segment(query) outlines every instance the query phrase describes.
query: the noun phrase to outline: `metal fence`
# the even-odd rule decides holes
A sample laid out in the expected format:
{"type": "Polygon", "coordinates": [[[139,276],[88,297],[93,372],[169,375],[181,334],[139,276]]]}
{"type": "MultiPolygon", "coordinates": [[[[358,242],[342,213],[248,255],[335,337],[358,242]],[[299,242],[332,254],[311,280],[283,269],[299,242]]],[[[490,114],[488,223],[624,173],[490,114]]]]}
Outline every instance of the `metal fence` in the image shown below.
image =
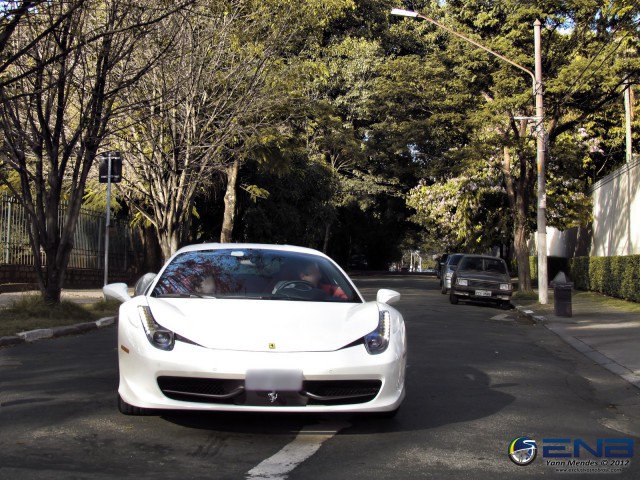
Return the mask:
{"type": "MultiPolygon", "coordinates": [[[[3,193],[0,197],[0,264],[23,265],[35,265],[35,259],[29,239],[28,230],[28,218],[24,208],[16,198],[3,193]]],[[[104,269],[105,213],[83,207],[78,219],[74,236],[74,246],[67,268],[90,269],[104,269]]],[[[115,272],[125,272],[135,266],[135,252],[141,252],[141,240],[136,230],[131,227],[128,221],[111,218],[109,237],[109,270],[115,272]]],[[[66,203],[62,203],[58,213],[58,223],[62,225],[66,209],[66,203]]],[[[45,253],[41,252],[43,266],[46,261],[45,253]]]]}

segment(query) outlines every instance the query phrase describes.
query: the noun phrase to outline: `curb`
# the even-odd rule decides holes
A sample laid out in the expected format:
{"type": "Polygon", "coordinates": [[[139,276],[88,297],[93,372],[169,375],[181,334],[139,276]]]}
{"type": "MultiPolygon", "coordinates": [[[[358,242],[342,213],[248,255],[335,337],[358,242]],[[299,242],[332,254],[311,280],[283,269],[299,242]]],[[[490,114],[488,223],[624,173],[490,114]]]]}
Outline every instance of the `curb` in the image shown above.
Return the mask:
{"type": "Polygon", "coordinates": [[[43,339],[47,339],[70,335],[85,333],[89,331],[109,326],[116,323],[116,317],[105,317],[96,321],[79,323],[80,324],[43,329],[38,329],[24,332],[20,332],[13,336],[0,337],[0,347],[18,345],[18,344],[29,343],[43,339]]]}
{"type": "Polygon", "coordinates": [[[24,292],[33,290],[37,290],[38,288],[37,284],[31,283],[5,283],[0,285],[0,294],[5,293],[9,293],[24,292]]]}
{"type": "Polygon", "coordinates": [[[537,323],[544,324],[542,325],[549,323],[546,317],[542,315],[538,315],[527,307],[519,306],[516,305],[515,308],[520,314],[532,320],[537,323]]]}

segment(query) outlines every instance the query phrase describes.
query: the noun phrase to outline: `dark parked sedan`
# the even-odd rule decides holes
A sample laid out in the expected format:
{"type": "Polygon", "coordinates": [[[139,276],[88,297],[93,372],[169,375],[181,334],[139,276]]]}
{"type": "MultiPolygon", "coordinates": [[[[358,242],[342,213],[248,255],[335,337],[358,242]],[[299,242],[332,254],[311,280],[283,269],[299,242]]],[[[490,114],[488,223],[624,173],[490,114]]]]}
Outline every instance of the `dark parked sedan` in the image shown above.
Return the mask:
{"type": "Polygon", "coordinates": [[[459,261],[451,280],[450,300],[452,304],[456,304],[462,299],[481,301],[493,301],[506,308],[510,308],[510,301],[513,289],[507,266],[504,260],[496,257],[480,255],[466,255],[459,261]]]}

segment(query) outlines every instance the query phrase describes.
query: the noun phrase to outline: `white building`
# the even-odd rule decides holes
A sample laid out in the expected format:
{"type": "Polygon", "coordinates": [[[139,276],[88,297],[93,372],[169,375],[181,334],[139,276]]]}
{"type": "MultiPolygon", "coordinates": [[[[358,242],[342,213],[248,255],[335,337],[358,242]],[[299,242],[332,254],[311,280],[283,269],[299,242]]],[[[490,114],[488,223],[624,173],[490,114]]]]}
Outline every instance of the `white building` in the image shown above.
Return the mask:
{"type": "Polygon", "coordinates": [[[576,228],[561,232],[553,228],[547,228],[548,256],[571,258],[577,256],[620,256],[640,254],[640,156],[635,155],[632,161],[596,183],[591,190],[593,205],[593,221],[590,228],[576,228]]]}

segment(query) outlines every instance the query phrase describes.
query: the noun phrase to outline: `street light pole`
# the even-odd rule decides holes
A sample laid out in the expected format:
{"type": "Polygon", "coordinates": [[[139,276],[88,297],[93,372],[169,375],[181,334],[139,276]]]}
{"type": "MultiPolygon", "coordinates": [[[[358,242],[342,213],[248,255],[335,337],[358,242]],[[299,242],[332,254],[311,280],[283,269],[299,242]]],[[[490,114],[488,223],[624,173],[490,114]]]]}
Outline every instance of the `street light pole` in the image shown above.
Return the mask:
{"type": "Polygon", "coordinates": [[[537,226],[538,270],[539,303],[544,304],[548,303],[547,245],[546,230],[546,191],[545,168],[545,135],[543,121],[544,110],[543,105],[542,71],[541,52],[541,23],[538,19],[534,23],[534,40],[535,74],[526,68],[464,35],[431,18],[425,16],[416,12],[402,9],[393,8],[391,14],[400,16],[421,18],[482,49],[500,59],[525,72],[532,78],[536,112],[534,119],[536,128],[537,148],[538,195],[537,226]]]}
{"type": "Polygon", "coordinates": [[[546,141],[543,122],[544,114],[542,77],[541,42],[541,21],[537,19],[534,23],[534,45],[535,67],[535,85],[534,89],[536,109],[536,128],[538,191],[537,197],[538,201],[537,212],[537,240],[538,262],[538,282],[539,304],[548,304],[548,280],[547,257],[546,212],[546,186],[545,165],[546,141]]]}

